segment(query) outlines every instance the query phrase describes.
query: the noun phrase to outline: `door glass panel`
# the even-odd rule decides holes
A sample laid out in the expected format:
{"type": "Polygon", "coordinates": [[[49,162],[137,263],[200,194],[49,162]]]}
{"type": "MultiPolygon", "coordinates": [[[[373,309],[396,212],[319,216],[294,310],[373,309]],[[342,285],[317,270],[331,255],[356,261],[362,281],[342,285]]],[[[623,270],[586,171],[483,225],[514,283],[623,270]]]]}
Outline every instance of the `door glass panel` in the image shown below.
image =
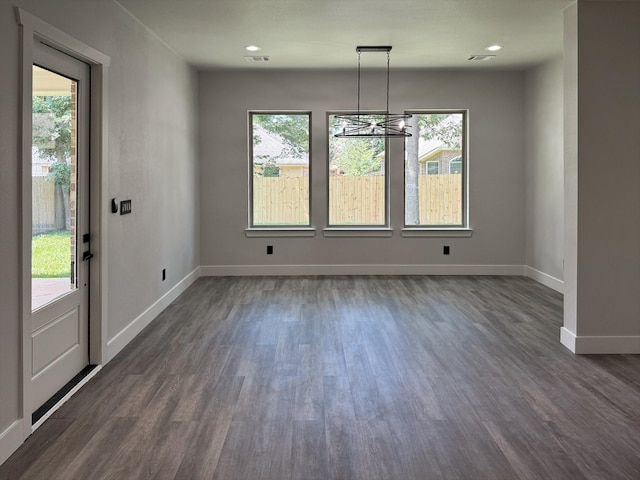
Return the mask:
{"type": "Polygon", "coordinates": [[[77,117],[76,100],[77,82],[68,78],[34,65],[33,69],[32,118],[32,311],[76,289],[77,264],[76,245],[76,143],[77,117]]]}

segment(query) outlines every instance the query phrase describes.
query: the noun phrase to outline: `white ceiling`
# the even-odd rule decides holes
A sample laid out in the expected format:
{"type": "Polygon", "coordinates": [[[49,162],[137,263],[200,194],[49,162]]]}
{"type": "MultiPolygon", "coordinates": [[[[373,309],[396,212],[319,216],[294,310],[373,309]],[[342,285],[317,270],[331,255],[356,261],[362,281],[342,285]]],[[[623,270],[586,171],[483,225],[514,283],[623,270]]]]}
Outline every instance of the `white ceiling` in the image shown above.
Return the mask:
{"type": "MultiPolygon", "coordinates": [[[[356,45],[392,45],[391,68],[490,68],[515,69],[524,68],[562,54],[562,10],[575,0],[116,0],[127,10],[188,61],[199,68],[225,69],[254,68],[355,68],[357,61],[356,45]],[[487,54],[485,47],[495,42],[505,47],[492,61],[471,62],[466,60],[472,54],[487,54]],[[271,57],[268,63],[251,63],[244,60],[244,55],[251,55],[242,48],[250,43],[263,47],[257,54],[271,57]]],[[[362,68],[383,66],[386,61],[384,54],[362,54],[362,68]]]]}

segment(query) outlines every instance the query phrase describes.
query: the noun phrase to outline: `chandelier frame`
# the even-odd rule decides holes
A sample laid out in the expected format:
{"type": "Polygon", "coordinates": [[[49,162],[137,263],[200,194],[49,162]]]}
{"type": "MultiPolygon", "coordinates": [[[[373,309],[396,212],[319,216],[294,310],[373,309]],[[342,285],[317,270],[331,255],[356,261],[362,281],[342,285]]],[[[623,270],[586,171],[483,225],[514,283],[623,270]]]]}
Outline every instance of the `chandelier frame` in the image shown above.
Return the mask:
{"type": "Polygon", "coordinates": [[[413,116],[409,114],[395,114],[389,113],[390,56],[391,46],[357,46],[356,51],[358,55],[357,84],[357,113],[336,115],[335,118],[341,122],[340,131],[333,135],[338,138],[390,138],[397,137],[401,138],[412,137],[405,122],[413,116]],[[360,108],[361,76],[361,53],[387,53],[386,86],[386,110],[382,113],[375,113],[361,112],[360,108]]]}

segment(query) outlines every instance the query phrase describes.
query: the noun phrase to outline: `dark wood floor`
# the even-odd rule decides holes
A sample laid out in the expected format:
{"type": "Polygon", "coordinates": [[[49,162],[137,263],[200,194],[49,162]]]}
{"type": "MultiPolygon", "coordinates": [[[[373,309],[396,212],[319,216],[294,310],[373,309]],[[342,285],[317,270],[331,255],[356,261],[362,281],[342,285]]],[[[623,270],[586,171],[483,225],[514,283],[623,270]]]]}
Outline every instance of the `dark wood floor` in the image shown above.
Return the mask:
{"type": "Polygon", "coordinates": [[[640,480],[640,356],[575,356],[559,344],[563,297],[531,280],[517,277],[274,277],[270,278],[202,278],[166,310],[91,381],[53,416],[0,469],[1,479],[213,479],[226,480],[341,479],[547,479],[640,480]]]}

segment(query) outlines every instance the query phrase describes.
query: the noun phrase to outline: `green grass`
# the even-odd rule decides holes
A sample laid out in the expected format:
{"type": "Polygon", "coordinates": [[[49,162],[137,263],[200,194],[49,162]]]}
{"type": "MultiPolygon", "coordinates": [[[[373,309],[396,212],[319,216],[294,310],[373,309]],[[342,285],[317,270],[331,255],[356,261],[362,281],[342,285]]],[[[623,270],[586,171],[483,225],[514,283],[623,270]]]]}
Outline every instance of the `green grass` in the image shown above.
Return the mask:
{"type": "Polygon", "coordinates": [[[70,240],[69,231],[56,231],[32,236],[32,276],[35,278],[59,278],[70,277],[71,270],[70,263],[70,240]]]}

